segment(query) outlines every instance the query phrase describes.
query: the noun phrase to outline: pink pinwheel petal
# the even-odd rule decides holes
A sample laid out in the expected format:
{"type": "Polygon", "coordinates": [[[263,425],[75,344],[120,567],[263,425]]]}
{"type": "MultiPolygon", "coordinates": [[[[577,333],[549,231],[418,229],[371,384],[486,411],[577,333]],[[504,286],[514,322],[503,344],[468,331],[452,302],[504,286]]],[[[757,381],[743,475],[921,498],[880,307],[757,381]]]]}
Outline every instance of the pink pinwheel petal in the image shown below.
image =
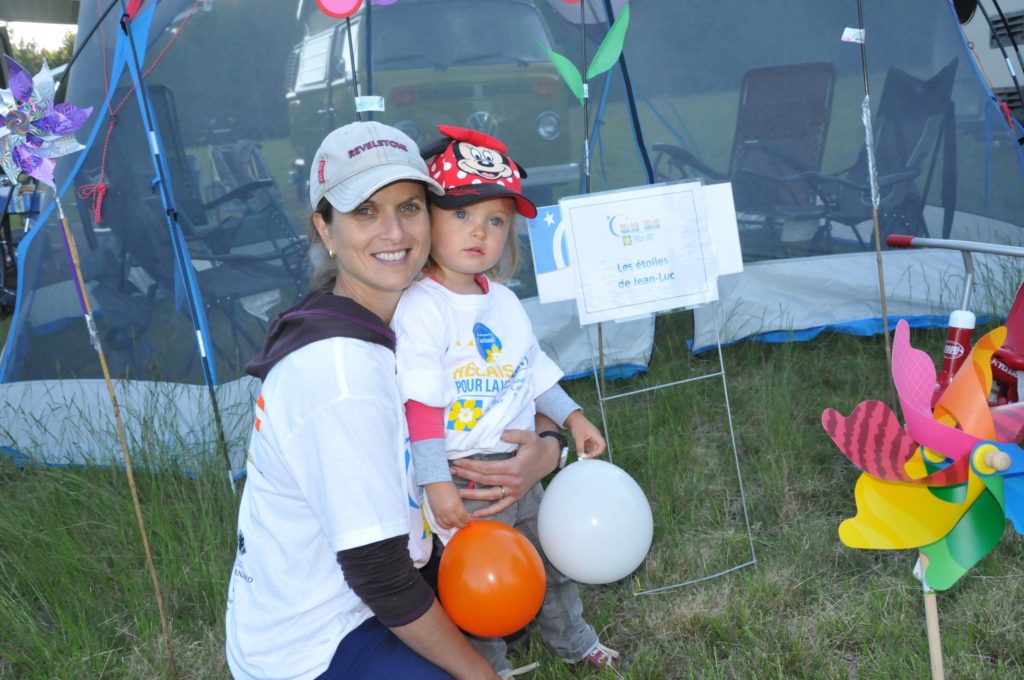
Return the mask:
{"type": "Polygon", "coordinates": [[[948,458],[956,460],[967,454],[980,441],[978,437],[935,420],[932,413],[930,402],[936,381],[935,364],[926,353],[910,345],[909,325],[902,318],[898,323],[893,339],[892,356],[892,376],[903,413],[907,433],[916,442],[948,458]]]}
{"type": "Polygon", "coordinates": [[[9,56],[4,55],[8,62],[9,77],[8,79],[10,91],[18,101],[24,103],[29,101],[31,97],[33,89],[33,82],[31,77],[27,71],[16,61],[9,56]]]}

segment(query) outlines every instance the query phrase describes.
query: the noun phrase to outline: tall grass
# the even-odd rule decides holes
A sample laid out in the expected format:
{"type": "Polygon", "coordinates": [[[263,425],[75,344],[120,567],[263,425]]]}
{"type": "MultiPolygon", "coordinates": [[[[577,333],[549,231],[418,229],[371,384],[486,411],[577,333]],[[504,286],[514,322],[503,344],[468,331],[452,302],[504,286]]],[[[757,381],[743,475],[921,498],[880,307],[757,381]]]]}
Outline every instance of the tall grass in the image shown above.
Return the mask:
{"type": "MultiPolygon", "coordinates": [[[[614,461],[638,480],[652,503],[657,531],[650,557],[631,580],[583,589],[587,617],[599,630],[603,641],[625,654],[629,678],[924,678],[929,674],[921,589],[911,575],[915,552],[859,552],[840,545],[836,525],[854,513],[853,488],[857,474],[820,428],[820,413],[827,406],[848,413],[861,399],[878,398],[895,405],[881,339],[835,335],[800,344],[742,343],[723,352],[757,565],[696,585],[651,595],[634,593],[697,578],[750,558],[720,379],[708,379],[604,402],[614,461]]],[[[169,678],[155,604],[123,473],[113,468],[23,468],[0,462],[0,678],[169,678]]],[[[139,489],[169,612],[179,672],[182,678],[224,678],[223,614],[227,580],[235,548],[236,498],[226,486],[218,459],[192,477],[174,469],[167,451],[140,451],[135,457],[162,465],[162,474],[138,474],[139,489]]],[[[1024,676],[1024,651],[1019,620],[1024,600],[1024,558],[1018,537],[1010,528],[1000,546],[954,588],[938,596],[947,677],[1004,678],[1024,676]]],[[[691,358],[683,344],[690,331],[686,314],[661,318],[649,375],[603,387],[608,396],[718,370],[715,351],[691,358]]],[[[542,661],[530,677],[547,680],[588,676],[555,660],[532,634],[515,648],[513,662],[542,661]]],[[[577,381],[567,386],[593,416],[599,413],[593,381],[577,381]]],[[[912,342],[937,357],[945,335],[942,331],[913,331],[912,342]]]]}

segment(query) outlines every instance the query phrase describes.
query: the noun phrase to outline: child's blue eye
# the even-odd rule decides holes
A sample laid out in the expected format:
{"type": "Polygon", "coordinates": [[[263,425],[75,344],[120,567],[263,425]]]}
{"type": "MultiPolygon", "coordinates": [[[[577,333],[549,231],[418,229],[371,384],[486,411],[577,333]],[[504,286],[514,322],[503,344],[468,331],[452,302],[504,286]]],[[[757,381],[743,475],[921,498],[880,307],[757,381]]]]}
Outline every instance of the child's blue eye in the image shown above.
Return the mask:
{"type": "Polygon", "coordinates": [[[466,211],[462,209],[458,209],[454,211],[455,216],[459,219],[465,219],[467,215],[466,211]]]}
{"type": "Polygon", "coordinates": [[[500,227],[504,226],[505,222],[503,218],[498,217],[494,217],[489,220],[491,225],[496,227],[500,227]]]}

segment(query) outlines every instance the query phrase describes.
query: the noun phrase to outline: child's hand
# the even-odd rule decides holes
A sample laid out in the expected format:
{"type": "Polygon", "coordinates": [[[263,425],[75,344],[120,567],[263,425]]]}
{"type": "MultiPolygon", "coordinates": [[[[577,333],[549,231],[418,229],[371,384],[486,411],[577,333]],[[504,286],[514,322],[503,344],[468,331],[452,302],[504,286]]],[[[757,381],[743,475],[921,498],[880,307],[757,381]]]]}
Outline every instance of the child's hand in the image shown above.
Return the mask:
{"type": "Polygon", "coordinates": [[[606,447],[606,442],[600,430],[585,417],[580,410],[576,410],[566,420],[566,424],[569,428],[576,445],[578,458],[587,459],[596,457],[603,453],[606,447]]]}
{"type": "Polygon", "coordinates": [[[458,491],[453,482],[438,482],[425,485],[431,510],[438,525],[444,529],[463,528],[470,522],[471,518],[464,506],[458,491]]]}

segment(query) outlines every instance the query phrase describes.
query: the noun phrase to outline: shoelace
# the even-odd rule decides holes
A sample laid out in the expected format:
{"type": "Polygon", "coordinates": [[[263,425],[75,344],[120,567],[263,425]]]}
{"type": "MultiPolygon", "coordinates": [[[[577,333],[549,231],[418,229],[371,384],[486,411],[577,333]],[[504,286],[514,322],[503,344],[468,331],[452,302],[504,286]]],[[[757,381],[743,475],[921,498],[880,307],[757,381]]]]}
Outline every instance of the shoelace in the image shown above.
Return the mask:
{"type": "Polygon", "coordinates": [[[616,660],[620,657],[620,653],[598,642],[597,642],[588,654],[580,660],[579,664],[584,664],[589,666],[594,670],[600,670],[602,674],[606,674],[610,671],[613,678],[621,679],[625,677],[621,674],[616,666],[616,660]]]}
{"type": "Polygon", "coordinates": [[[502,670],[499,674],[503,680],[508,680],[516,676],[525,674],[539,667],[539,662],[535,662],[517,668],[502,670]]]}
{"type": "Polygon", "coordinates": [[[586,660],[598,655],[601,657],[600,661],[600,665],[605,666],[609,666],[613,664],[615,660],[619,658],[620,654],[616,651],[603,645],[601,642],[596,642],[594,648],[583,658],[586,660]]]}

